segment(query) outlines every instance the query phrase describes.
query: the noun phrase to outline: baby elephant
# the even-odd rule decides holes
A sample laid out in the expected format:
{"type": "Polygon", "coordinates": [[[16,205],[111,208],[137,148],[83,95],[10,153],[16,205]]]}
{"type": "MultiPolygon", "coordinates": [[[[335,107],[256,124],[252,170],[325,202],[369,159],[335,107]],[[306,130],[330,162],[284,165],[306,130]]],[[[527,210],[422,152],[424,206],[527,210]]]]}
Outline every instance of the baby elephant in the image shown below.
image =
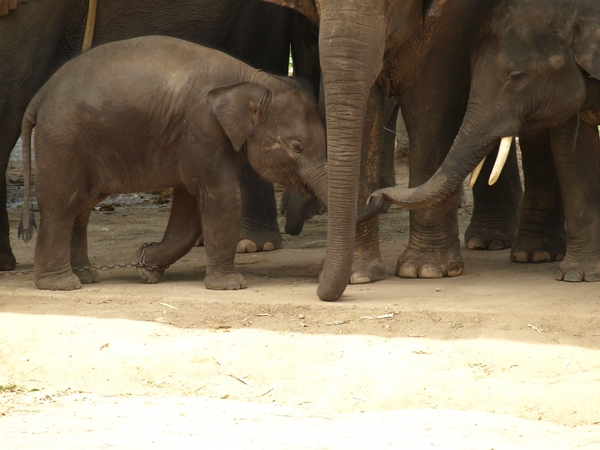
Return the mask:
{"type": "Polygon", "coordinates": [[[43,87],[29,105],[22,123],[23,153],[25,164],[25,197],[22,230],[25,240],[31,239],[34,226],[29,217],[30,153],[31,130],[35,125],[36,189],[41,218],[34,258],[34,282],[39,289],[71,290],[99,280],[97,272],[89,269],[73,272],[72,267],[90,267],[87,251],[87,224],[93,206],[109,195],[174,188],[171,215],[162,242],[138,249],[140,275],[149,282],[157,282],[165,267],[188,252],[203,230],[208,263],[204,285],[210,289],[238,289],[246,287],[244,277],[233,270],[241,217],[239,175],[240,161],[246,158],[257,172],[267,180],[283,184],[309,197],[308,184],[326,204],[327,179],[325,134],[315,101],[297,81],[264,73],[220,52],[174,38],[149,36],[102,45],[65,64],[43,87]]]}

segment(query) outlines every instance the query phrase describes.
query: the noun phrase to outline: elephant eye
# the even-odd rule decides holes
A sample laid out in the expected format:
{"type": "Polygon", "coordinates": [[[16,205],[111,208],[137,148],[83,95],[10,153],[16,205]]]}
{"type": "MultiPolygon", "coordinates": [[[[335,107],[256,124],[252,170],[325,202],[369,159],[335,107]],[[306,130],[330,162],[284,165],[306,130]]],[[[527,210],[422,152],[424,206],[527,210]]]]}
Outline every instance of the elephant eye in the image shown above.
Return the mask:
{"type": "Polygon", "coordinates": [[[509,81],[512,82],[517,82],[521,80],[525,77],[526,73],[525,72],[520,70],[515,70],[517,71],[512,71],[509,75],[509,81]]]}
{"type": "Polygon", "coordinates": [[[292,148],[295,152],[300,153],[303,151],[303,147],[301,142],[296,140],[293,140],[291,143],[292,148]]]}

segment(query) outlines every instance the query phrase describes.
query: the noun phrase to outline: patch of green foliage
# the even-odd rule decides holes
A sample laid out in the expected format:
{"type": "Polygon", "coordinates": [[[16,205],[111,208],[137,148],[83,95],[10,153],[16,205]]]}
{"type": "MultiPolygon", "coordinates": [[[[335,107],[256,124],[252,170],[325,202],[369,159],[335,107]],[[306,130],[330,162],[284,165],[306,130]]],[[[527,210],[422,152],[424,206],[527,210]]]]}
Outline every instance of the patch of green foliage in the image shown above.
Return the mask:
{"type": "Polygon", "coordinates": [[[12,384],[9,385],[0,385],[0,393],[8,392],[17,393],[23,390],[17,386],[18,385],[12,384]]]}

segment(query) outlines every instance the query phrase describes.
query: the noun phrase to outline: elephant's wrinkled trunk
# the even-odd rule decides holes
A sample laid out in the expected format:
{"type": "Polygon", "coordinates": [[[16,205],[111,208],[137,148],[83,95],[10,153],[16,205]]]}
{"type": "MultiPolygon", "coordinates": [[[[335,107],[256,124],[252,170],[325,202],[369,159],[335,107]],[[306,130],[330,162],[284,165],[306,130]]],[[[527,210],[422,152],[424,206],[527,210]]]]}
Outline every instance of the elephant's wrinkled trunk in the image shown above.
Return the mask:
{"type": "Polygon", "coordinates": [[[299,235],[302,230],[305,221],[309,212],[309,210],[313,200],[312,198],[306,198],[296,192],[289,193],[289,197],[286,205],[285,214],[286,221],[285,224],[285,232],[290,235],[295,236],[299,235]]]}
{"type": "Polygon", "coordinates": [[[329,178],[328,195],[328,226],[327,255],[317,293],[320,299],[327,301],[337,300],[343,293],[349,281],[352,266],[360,170],[361,151],[366,108],[372,85],[381,70],[384,50],[386,25],[384,12],[358,1],[352,1],[340,9],[322,4],[319,39],[321,64],[325,89],[329,178]]]}
{"type": "Polygon", "coordinates": [[[499,137],[489,132],[487,118],[482,121],[482,115],[475,112],[476,108],[470,105],[467,110],[462,125],[450,151],[442,164],[432,177],[425,183],[415,188],[404,188],[398,187],[381,189],[373,193],[369,207],[371,216],[377,208],[381,208],[382,203],[379,198],[375,204],[375,197],[381,196],[387,201],[411,210],[428,208],[434,205],[441,206],[445,203],[448,209],[456,207],[455,200],[451,195],[488,154],[499,145],[499,137]]]}
{"type": "Polygon", "coordinates": [[[305,180],[316,196],[323,204],[328,205],[328,166],[322,163],[318,163],[315,168],[311,168],[305,175],[305,180]]]}

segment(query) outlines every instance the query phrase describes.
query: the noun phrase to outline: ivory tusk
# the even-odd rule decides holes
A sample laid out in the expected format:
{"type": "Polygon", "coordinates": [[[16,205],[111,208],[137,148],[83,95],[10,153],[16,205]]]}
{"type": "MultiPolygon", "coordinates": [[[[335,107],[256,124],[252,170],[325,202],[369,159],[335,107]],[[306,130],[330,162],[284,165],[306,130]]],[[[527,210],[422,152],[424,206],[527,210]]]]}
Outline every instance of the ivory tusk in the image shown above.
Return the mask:
{"type": "Polygon", "coordinates": [[[479,175],[486,160],[485,156],[483,159],[476,167],[472,172],[470,178],[469,183],[469,187],[472,189],[477,180],[479,175]]]}
{"type": "Polygon", "coordinates": [[[499,177],[508,157],[513,137],[514,136],[509,136],[507,137],[503,137],[501,141],[496,160],[489,179],[489,186],[495,184],[499,177]]]}

